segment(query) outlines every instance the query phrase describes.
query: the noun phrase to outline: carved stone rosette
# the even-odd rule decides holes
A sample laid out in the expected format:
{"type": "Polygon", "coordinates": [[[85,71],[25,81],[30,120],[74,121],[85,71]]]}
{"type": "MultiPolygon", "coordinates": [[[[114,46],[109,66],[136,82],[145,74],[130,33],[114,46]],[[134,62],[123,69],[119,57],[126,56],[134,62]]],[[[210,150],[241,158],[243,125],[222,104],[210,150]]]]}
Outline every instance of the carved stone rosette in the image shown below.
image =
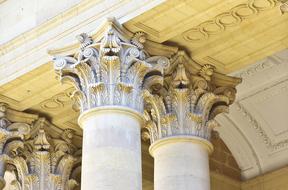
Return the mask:
{"type": "Polygon", "coordinates": [[[77,180],[70,177],[77,171],[77,165],[80,161],[81,155],[79,156],[77,149],[71,142],[74,132],[69,129],[63,131],[56,138],[54,133],[60,133],[55,129],[49,128],[50,123],[43,118],[40,118],[35,115],[16,111],[9,108],[4,104],[0,103],[0,157],[1,161],[0,168],[0,172],[1,182],[0,189],[3,189],[5,185],[5,176],[7,172],[14,174],[15,178],[6,185],[9,188],[25,190],[31,189],[48,190],[73,190],[78,184],[77,180]]]}
{"type": "Polygon", "coordinates": [[[235,87],[241,80],[236,78],[230,77],[217,73],[212,65],[206,65],[200,66],[192,60],[183,52],[179,52],[175,56],[171,58],[171,65],[165,74],[165,81],[162,89],[157,91],[152,92],[145,91],[145,98],[146,106],[145,115],[146,123],[143,135],[144,138],[150,138],[151,144],[158,140],[168,137],[183,136],[199,137],[209,141],[210,138],[211,130],[218,125],[214,119],[217,114],[228,111],[228,106],[234,102],[236,91],[235,87]]]}
{"type": "Polygon", "coordinates": [[[131,108],[141,113],[143,112],[143,102],[142,89],[148,85],[156,85],[163,74],[163,69],[169,65],[169,60],[164,56],[153,56],[145,50],[145,45],[146,39],[145,34],[140,32],[133,34],[112,20],[108,20],[98,33],[96,37],[90,37],[86,34],[80,34],[77,38],[80,43],[80,47],[77,52],[66,56],[60,56],[54,53],[54,68],[59,75],[62,82],[71,82],[76,89],[73,95],[81,112],[94,108],[102,106],[123,106],[131,108]]]}

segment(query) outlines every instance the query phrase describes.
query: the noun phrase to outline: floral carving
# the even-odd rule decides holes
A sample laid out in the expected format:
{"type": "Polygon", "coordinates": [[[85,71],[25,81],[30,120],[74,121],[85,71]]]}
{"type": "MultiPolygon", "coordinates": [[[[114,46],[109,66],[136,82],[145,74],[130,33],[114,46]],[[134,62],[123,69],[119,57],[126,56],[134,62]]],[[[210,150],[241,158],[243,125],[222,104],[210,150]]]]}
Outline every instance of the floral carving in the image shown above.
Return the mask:
{"type": "Polygon", "coordinates": [[[214,67],[209,65],[200,66],[192,63],[183,51],[171,59],[171,67],[165,74],[165,79],[163,87],[160,90],[152,92],[145,91],[145,104],[146,102],[145,118],[147,122],[145,128],[148,130],[142,135],[145,139],[150,138],[151,143],[163,138],[171,136],[183,135],[194,136],[209,140],[211,135],[211,131],[218,125],[214,119],[216,115],[223,112],[227,112],[230,104],[232,104],[235,99],[236,90],[235,86],[221,83],[215,79],[217,74],[214,73],[214,67]],[[195,68],[190,68],[191,64],[195,65],[195,68]]]}
{"type": "Polygon", "coordinates": [[[101,106],[114,105],[126,106],[140,112],[143,112],[143,100],[142,93],[143,87],[156,85],[159,80],[154,80],[155,76],[160,77],[163,75],[163,69],[169,65],[168,57],[160,56],[152,56],[144,49],[146,40],[144,33],[138,32],[131,37],[130,33],[123,28],[112,21],[108,21],[104,29],[105,31],[94,40],[86,34],[80,34],[77,38],[80,43],[80,48],[78,52],[72,55],[66,56],[55,56],[54,63],[54,68],[59,75],[62,82],[71,82],[76,89],[72,95],[82,112],[89,109],[101,106]]]}
{"type": "MultiPolygon", "coordinates": [[[[0,189],[3,189],[5,184],[4,177],[6,171],[13,173],[17,176],[13,183],[13,188],[26,190],[27,189],[54,190],[72,190],[79,184],[76,180],[70,177],[73,172],[75,164],[79,159],[79,155],[76,154],[76,148],[72,143],[71,138],[73,138],[73,134],[72,130],[65,130],[59,136],[59,138],[49,134],[54,131],[52,129],[46,130],[48,122],[43,118],[39,118],[31,124],[23,123],[15,121],[10,121],[6,111],[8,106],[1,103],[0,108],[0,160],[1,158],[0,177],[1,181],[0,189]]],[[[14,110],[12,111],[18,113],[18,118],[21,113],[14,110]]]]}

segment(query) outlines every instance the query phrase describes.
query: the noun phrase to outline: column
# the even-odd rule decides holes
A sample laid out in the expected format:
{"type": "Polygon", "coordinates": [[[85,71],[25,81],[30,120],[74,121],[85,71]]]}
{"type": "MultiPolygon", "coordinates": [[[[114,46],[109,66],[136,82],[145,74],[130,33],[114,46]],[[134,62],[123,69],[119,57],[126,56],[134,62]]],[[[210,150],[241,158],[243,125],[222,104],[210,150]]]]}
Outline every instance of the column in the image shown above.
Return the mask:
{"type": "Polygon", "coordinates": [[[156,190],[177,190],[175,189],[182,190],[194,189],[201,190],[210,190],[209,161],[208,155],[214,149],[210,142],[197,138],[182,136],[175,137],[167,138],[160,140],[153,144],[150,148],[150,152],[154,159],[155,170],[154,179],[154,186],[156,190]]]}
{"type": "Polygon", "coordinates": [[[141,148],[141,138],[140,131],[143,120],[143,91],[153,86],[162,86],[162,81],[163,69],[168,66],[169,61],[166,57],[160,56],[151,56],[145,48],[147,46],[146,41],[145,34],[140,32],[133,35],[114,21],[108,20],[99,30],[94,40],[86,34],[80,34],[77,38],[80,43],[80,49],[72,55],[68,56],[61,56],[55,55],[54,63],[54,67],[62,82],[68,82],[72,83],[76,90],[73,94],[76,104],[80,111],[78,122],[83,130],[82,176],[81,185],[81,189],[86,190],[138,190],[142,189],[141,148]]]}
{"type": "Polygon", "coordinates": [[[236,92],[235,87],[241,80],[216,73],[214,67],[210,65],[201,66],[190,59],[185,54],[180,52],[172,58],[171,67],[167,72],[163,89],[155,93],[145,93],[145,100],[147,103],[145,115],[146,123],[145,127],[146,131],[144,137],[149,137],[151,142],[150,153],[154,158],[154,190],[210,190],[209,161],[209,154],[213,151],[213,147],[210,141],[211,130],[218,125],[214,119],[217,114],[227,111],[230,104],[234,101],[236,92]]]}
{"type": "Polygon", "coordinates": [[[82,175],[82,189],[101,189],[106,190],[115,189],[141,189],[141,146],[140,131],[141,115],[132,109],[127,109],[119,107],[108,107],[104,108],[96,108],[83,113],[79,118],[79,123],[83,130],[82,175]]]}

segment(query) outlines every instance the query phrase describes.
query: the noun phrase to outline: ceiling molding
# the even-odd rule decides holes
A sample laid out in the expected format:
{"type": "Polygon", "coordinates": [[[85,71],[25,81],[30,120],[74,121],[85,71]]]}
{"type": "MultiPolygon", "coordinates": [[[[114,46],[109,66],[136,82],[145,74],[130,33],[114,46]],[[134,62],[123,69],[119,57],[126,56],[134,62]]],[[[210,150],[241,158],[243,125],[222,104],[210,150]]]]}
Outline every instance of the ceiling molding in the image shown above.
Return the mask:
{"type": "Polygon", "coordinates": [[[45,111],[51,111],[60,110],[58,109],[64,108],[64,106],[68,104],[70,105],[72,101],[71,102],[71,97],[74,90],[73,88],[69,88],[62,93],[57,94],[52,97],[51,98],[44,101],[40,103],[40,107],[45,111]]]}
{"type": "Polygon", "coordinates": [[[288,139],[287,130],[285,130],[285,125],[286,117],[282,114],[278,115],[279,111],[285,110],[288,102],[286,97],[288,90],[288,66],[286,63],[288,60],[288,49],[273,55],[233,74],[233,76],[243,77],[243,83],[239,85],[238,91],[240,96],[230,108],[230,113],[219,118],[219,122],[222,126],[219,130],[221,137],[230,149],[242,170],[242,175],[244,179],[248,179],[264,173],[278,168],[288,163],[287,157],[288,147],[288,139]],[[244,154],[250,157],[249,161],[243,161],[244,154]],[[243,147],[243,151],[239,146],[243,147]],[[270,119],[274,120],[267,122],[270,119]],[[237,143],[234,142],[236,138],[237,143]],[[276,101],[277,105],[274,105],[276,101]]]}
{"type": "Polygon", "coordinates": [[[278,65],[282,63],[280,62],[269,62],[265,60],[264,62],[254,65],[253,65],[247,69],[241,72],[236,74],[235,76],[240,78],[245,79],[265,70],[278,65]]]}
{"type": "Polygon", "coordinates": [[[235,6],[228,11],[218,15],[212,19],[207,21],[203,22],[196,27],[190,29],[182,33],[182,37],[186,40],[192,43],[198,43],[202,42],[207,39],[213,35],[216,35],[224,31],[226,31],[228,27],[233,27],[241,24],[244,20],[248,19],[253,16],[258,15],[262,12],[273,8],[277,6],[278,1],[276,0],[248,0],[246,3],[235,6]]]}
{"type": "Polygon", "coordinates": [[[80,9],[74,8],[70,9],[39,26],[31,30],[20,35],[14,39],[0,46],[0,56],[1,60],[0,67],[0,86],[11,81],[22,75],[51,61],[51,57],[47,54],[47,50],[61,46],[63,47],[63,44],[70,44],[75,41],[75,36],[83,31],[92,33],[104,19],[112,15],[117,18],[119,22],[123,23],[156,6],[159,4],[163,3],[163,0],[151,0],[138,2],[137,0],[129,0],[113,1],[113,3],[106,1],[90,1],[82,1],[89,4],[82,5],[80,9]],[[127,6],[127,9],[122,8],[127,6]]]}
{"type": "Polygon", "coordinates": [[[249,179],[258,175],[262,173],[262,168],[260,160],[256,151],[253,146],[249,140],[236,124],[236,123],[231,120],[226,114],[220,114],[216,119],[218,123],[219,123],[221,127],[217,128],[216,129],[227,146],[232,153],[235,159],[241,170],[241,174],[243,179],[249,179]]]}

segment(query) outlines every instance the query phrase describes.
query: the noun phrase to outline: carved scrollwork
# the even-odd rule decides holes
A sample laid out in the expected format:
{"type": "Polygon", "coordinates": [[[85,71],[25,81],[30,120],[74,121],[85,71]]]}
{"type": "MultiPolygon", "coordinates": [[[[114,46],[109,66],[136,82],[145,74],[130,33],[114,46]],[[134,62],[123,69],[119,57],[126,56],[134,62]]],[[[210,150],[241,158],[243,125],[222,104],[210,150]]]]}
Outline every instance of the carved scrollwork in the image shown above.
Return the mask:
{"type": "Polygon", "coordinates": [[[143,113],[143,101],[142,92],[147,82],[152,88],[155,76],[162,77],[165,67],[169,66],[169,59],[162,56],[151,56],[145,49],[146,38],[144,33],[138,32],[131,37],[130,33],[113,21],[108,21],[101,36],[97,36],[97,40],[94,40],[86,34],[80,34],[77,38],[80,43],[80,47],[79,51],[72,55],[66,56],[59,56],[55,55],[54,62],[54,68],[59,75],[62,82],[70,82],[75,88],[75,92],[73,93],[74,99],[82,112],[88,109],[108,105],[113,105],[126,106],[143,113]]]}
{"type": "Polygon", "coordinates": [[[44,101],[40,103],[41,108],[44,110],[50,111],[57,110],[57,109],[65,107],[67,105],[71,104],[71,102],[72,102],[70,97],[71,97],[74,90],[70,88],[70,89],[65,90],[65,92],[61,93],[58,94],[49,99],[44,101]]]}
{"type": "Polygon", "coordinates": [[[282,13],[288,12],[287,0],[247,0],[247,2],[242,4],[237,5],[231,9],[226,12],[222,13],[218,15],[212,19],[204,22],[200,24],[196,27],[190,29],[184,32],[182,35],[184,39],[192,43],[202,42],[208,39],[213,35],[218,34],[228,29],[227,28],[236,26],[243,22],[244,20],[249,18],[262,12],[274,8],[278,2],[282,2],[280,9],[282,13]]]}
{"type": "Polygon", "coordinates": [[[218,114],[228,111],[228,106],[234,102],[236,93],[235,84],[224,84],[223,81],[218,80],[213,66],[209,65],[200,66],[193,63],[194,65],[191,70],[190,64],[186,63],[188,60],[185,54],[181,53],[177,58],[171,58],[171,64],[173,68],[167,71],[165,76],[163,88],[157,91],[156,94],[152,92],[146,92],[144,97],[146,110],[145,115],[145,119],[147,122],[145,126],[146,132],[141,137],[150,138],[151,143],[163,138],[180,135],[194,136],[210,140],[211,132],[218,124],[214,119],[218,114]]]}
{"type": "MultiPolygon", "coordinates": [[[[43,118],[38,118],[31,124],[23,123],[15,121],[10,121],[6,112],[7,106],[5,108],[0,110],[1,115],[0,120],[6,122],[0,126],[0,176],[1,177],[0,182],[3,181],[5,173],[10,167],[10,173],[12,172],[17,176],[13,182],[9,182],[9,186],[18,189],[68,190],[67,189],[72,190],[78,183],[73,179],[69,177],[72,172],[75,164],[79,158],[79,156],[73,156],[76,152],[76,147],[72,144],[73,130],[69,129],[64,130],[57,138],[55,135],[50,135],[51,131],[53,134],[53,129],[46,130],[48,122],[43,118]]],[[[17,112],[17,116],[21,118],[21,113],[13,109],[13,113],[17,112]]],[[[0,189],[4,188],[0,185],[0,189]]]]}

